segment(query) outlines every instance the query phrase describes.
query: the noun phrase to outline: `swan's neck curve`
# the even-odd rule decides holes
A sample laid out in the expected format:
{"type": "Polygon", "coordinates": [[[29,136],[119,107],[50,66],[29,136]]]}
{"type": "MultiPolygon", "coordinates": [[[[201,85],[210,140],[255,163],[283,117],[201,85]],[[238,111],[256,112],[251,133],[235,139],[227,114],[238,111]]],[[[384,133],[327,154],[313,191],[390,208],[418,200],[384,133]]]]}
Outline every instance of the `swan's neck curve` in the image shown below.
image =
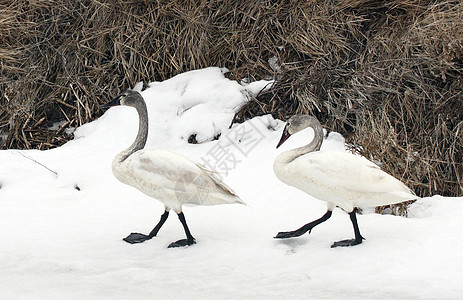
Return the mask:
{"type": "Polygon", "coordinates": [[[314,131],[314,137],[310,143],[304,146],[293,149],[279,154],[275,160],[275,165],[286,165],[290,163],[299,157],[311,152],[320,150],[321,145],[323,140],[323,129],[320,123],[318,122],[310,122],[307,127],[311,127],[314,131]]]}
{"type": "Polygon", "coordinates": [[[121,152],[115,157],[114,162],[121,163],[127,159],[130,155],[144,147],[146,143],[148,134],[148,114],[146,105],[144,101],[141,101],[136,103],[135,107],[138,113],[139,117],[139,124],[138,133],[132,145],[125,150],[121,152]]]}

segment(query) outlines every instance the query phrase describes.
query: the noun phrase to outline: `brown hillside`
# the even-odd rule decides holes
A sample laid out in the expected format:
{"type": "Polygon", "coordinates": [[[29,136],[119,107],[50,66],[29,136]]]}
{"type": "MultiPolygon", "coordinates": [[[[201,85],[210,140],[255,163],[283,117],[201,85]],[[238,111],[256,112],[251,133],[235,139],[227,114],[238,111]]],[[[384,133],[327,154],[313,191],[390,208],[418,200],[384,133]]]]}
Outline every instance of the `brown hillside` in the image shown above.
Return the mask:
{"type": "Polygon", "coordinates": [[[256,115],[269,113],[283,119],[295,113],[310,113],[318,116],[326,126],[347,136],[350,144],[363,155],[381,164],[382,168],[404,181],[421,196],[435,194],[459,196],[463,194],[463,112],[462,74],[463,68],[463,7],[460,1],[395,0],[391,1],[345,0],[309,1],[124,1],[21,0],[17,1],[0,1],[0,131],[3,135],[2,148],[44,149],[61,145],[71,137],[65,133],[65,128],[78,126],[101,115],[99,104],[140,81],[164,80],[185,71],[211,66],[228,67],[233,80],[273,77],[278,80],[272,89],[251,100],[235,117],[237,122],[256,115]],[[56,121],[65,121],[57,131],[47,129],[56,121]]]}

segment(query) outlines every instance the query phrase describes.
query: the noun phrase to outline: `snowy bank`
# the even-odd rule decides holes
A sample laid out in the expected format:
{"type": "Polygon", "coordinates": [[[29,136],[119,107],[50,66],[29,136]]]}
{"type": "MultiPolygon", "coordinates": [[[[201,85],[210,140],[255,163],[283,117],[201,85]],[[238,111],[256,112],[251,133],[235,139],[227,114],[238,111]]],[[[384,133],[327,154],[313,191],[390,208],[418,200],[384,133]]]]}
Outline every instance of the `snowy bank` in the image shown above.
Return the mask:
{"type": "MultiPolygon", "coordinates": [[[[210,68],[185,73],[165,81],[152,83],[142,94],[148,104],[150,129],[147,147],[165,149],[181,153],[216,170],[249,206],[229,205],[206,207],[185,207],[184,211],[190,228],[199,243],[186,249],[166,249],[170,242],[183,236],[183,229],[176,218],[169,218],[156,238],[142,244],[130,245],[121,240],[130,232],[149,232],[163,211],[163,204],[118,181],[111,174],[111,162],[114,155],[131,144],[137,132],[138,118],[135,110],[128,107],[111,108],[100,119],[77,128],[74,140],[59,148],[46,151],[29,151],[7,150],[0,152],[0,216],[3,240],[0,246],[0,294],[3,299],[49,299],[55,297],[70,299],[246,299],[297,299],[320,298],[347,299],[454,299],[462,297],[463,241],[458,240],[463,226],[463,199],[437,196],[421,199],[411,207],[409,218],[369,213],[357,216],[363,234],[366,239],[362,245],[350,248],[330,248],[332,241],[352,237],[352,227],[346,212],[335,210],[331,219],[300,238],[276,241],[272,238],[278,231],[294,229],[322,215],[326,209],[325,204],[279,182],[272,172],[273,159],[279,152],[307,142],[311,137],[311,130],[291,139],[279,149],[275,149],[284,123],[269,116],[263,116],[229,127],[234,114],[250,94],[256,93],[269,83],[264,81],[243,85],[225,78],[222,69],[210,68]],[[187,142],[193,134],[199,143],[194,145],[187,142]]],[[[338,133],[330,133],[321,148],[344,151],[344,140],[338,133]]]]}

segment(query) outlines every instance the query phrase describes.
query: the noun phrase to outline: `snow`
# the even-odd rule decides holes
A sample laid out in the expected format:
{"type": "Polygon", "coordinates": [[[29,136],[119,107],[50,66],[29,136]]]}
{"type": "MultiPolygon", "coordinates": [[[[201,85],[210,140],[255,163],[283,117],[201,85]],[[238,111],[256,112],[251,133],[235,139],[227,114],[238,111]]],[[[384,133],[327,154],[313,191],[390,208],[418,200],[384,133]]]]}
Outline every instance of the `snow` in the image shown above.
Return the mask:
{"type": "MultiPolygon", "coordinates": [[[[350,248],[330,248],[332,241],[353,237],[352,225],[346,213],[337,209],[329,220],[302,237],[285,240],[273,240],[276,232],[295,229],[324,214],[326,207],[324,203],[278,181],[272,171],[273,158],[279,153],[306,142],[313,136],[311,129],[297,134],[277,150],[276,146],[284,123],[267,115],[229,127],[234,114],[248,98],[272,82],[261,81],[243,85],[225,78],[224,69],[209,68],[185,73],[162,82],[152,82],[142,94],[147,103],[150,119],[150,130],[147,147],[165,149],[183,154],[217,171],[226,183],[231,186],[248,205],[227,205],[207,207],[184,207],[185,217],[198,244],[187,248],[167,249],[169,243],[184,237],[183,228],[173,212],[157,237],[144,243],[132,245],[121,240],[131,232],[149,232],[158,221],[163,211],[163,204],[117,181],[111,173],[111,161],[116,154],[131,144],[137,132],[138,118],[134,109],[127,107],[113,107],[99,119],[76,129],[74,139],[61,147],[46,151],[30,151],[8,150],[0,151],[0,213],[2,240],[0,244],[0,295],[2,299],[305,299],[313,298],[352,299],[461,299],[463,274],[463,241],[459,240],[463,226],[463,198],[433,197],[421,199],[411,206],[409,218],[368,213],[357,216],[361,232],[366,239],[363,244],[350,248]],[[190,134],[196,134],[199,144],[187,144],[190,134]]],[[[345,151],[343,136],[331,132],[322,144],[324,149],[345,151]]]]}

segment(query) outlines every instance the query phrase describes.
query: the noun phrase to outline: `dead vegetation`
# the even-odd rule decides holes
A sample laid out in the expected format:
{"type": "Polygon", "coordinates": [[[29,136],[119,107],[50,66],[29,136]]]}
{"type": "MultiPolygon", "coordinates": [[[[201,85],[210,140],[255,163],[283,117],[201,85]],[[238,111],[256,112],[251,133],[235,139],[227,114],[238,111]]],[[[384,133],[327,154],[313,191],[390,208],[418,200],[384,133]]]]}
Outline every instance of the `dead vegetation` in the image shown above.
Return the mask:
{"type": "Polygon", "coordinates": [[[352,0],[302,1],[106,1],[36,0],[0,1],[0,136],[4,135],[1,148],[44,149],[61,145],[70,138],[64,129],[81,125],[100,115],[99,104],[139,81],[163,80],[185,71],[211,66],[230,68],[230,77],[239,80],[272,77],[278,80],[272,89],[251,100],[236,116],[236,122],[258,115],[269,113],[283,119],[295,113],[309,113],[318,116],[327,127],[346,136],[353,149],[380,164],[383,169],[404,181],[420,195],[463,195],[463,152],[463,100],[462,87],[463,55],[463,7],[461,1],[397,0],[386,1],[352,0]],[[57,131],[49,129],[56,121],[63,121],[57,131]]]}

